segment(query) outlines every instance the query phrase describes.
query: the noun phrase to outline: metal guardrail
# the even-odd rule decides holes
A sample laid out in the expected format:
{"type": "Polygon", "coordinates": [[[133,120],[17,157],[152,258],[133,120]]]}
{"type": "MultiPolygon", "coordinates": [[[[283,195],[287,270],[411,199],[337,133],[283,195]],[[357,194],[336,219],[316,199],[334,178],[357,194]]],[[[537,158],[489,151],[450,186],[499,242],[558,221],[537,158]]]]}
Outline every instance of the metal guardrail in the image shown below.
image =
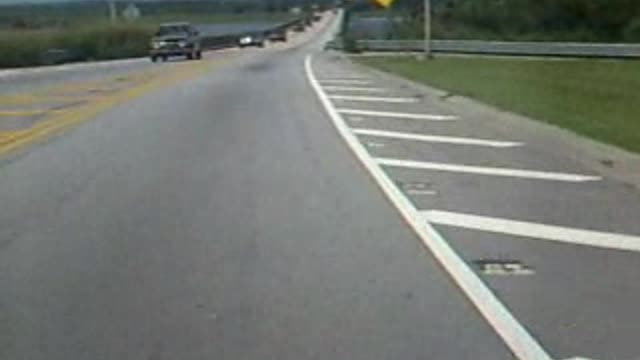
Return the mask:
{"type": "MultiPolygon", "coordinates": [[[[640,44],[581,43],[569,42],[514,42],[467,40],[432,40],[432,50],[437,53],[466,54],[507,55],[534,56],[583,57],[616,58],[640,58],[640,44]]],[[[357,40],[356,45],[357,51],[388,52],[406,52],[421,51],[424,43],[420,40],[357,40]]],[[[340,41],[336,41],[328,46],[339,49],[341,48],[340,41]]]]}
{"type": "MultiPolygon", "coordinates": [[[[201,40],[203,48],[213,50],[236,46],[239,38],[248,32],[238,32],[236,33],[231,33],[222,35],[210,36],[204,35],[201,40]]],[[[259,33],[265,36],[269,35],[271,33],[286,30],[306,20],[302,17],[278,24],[268,28],[262,29],[258,31],[252,31],[248,33],[259,33]]]]}
{"type": "MultiPolygon", "coordinates": [[[[55,65],[73,62],[80,62],[88,59],[81,52],[70,49],[61,49],[54,48],[43,51],[40,55],[42,65],[55,65]]],[[[246,32],[233,32],[228,34],[216,35],[212,35],[202,34],[201,39],[201,44],[204,49],[213,50],[227,48],[236,46],[240,37],[246,34],[246,32]]],[[[270,27],[265,28],[258,31],[254,31],[254,33],[260,33],[266,36],[273,32],[284,31],[300,23],[305,21],[305,17],[299,17],[289,21],[276,24],[270,27]]]]}
{"type": "MultiPolygon", "coordinates": [[[[239,38],[248,32],[239,32],[224,35],[208,36],[206,35],[202,36],[202,47],[210,50],[221,49],[236,46],[239,38]]],[[[269,35],[271,33],[288,29],[301,22],[304,21],[304,18],[296,18],[296,19],[275,25],[271,27],[257,31],[251,31],[250,34],[261,34],[265,36],[269,35]]]]}

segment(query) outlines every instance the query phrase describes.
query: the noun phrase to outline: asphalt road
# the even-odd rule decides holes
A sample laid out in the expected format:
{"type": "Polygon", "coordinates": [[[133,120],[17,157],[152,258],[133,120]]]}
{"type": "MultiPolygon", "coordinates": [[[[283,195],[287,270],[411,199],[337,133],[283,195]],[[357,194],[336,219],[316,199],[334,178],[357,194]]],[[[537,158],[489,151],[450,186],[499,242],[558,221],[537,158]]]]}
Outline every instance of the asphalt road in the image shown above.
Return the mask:
{"type": "Polygon", "coordinates": [[[45,68],[14,69],[0,70],[0,94],[9,94],[17,92],[21,92],[32,91],[42,87],[53,86],[62,83],[68,83],[80,81],[92,81],[117,76],[121,76],[153,67],[152,64],[145,58],[130,59],[115,61],[109,61],[93,63],[68,64],[45,68]]]}
{"type": "MultiPolygon", "coordinates": [[[[321,52],[322,44],[336,28],[331,28],[304,44],[243,52],[226,59],[195,79],[177,82],[115,106],[78,126],[0,161],[0,359],[278,359],[512,359],[516,357],[487,298],[474,299],[406,221],[338,133],[329,115],[333,106],[321,101],[324,90],[336,108],[437,114],[459,118],[471,116],[468,109],[457,108],[351,65],[339,56],[321,52]],[[388,96],[418,99],[412,103],[376,104],[334,98],[341,91],[323,84],[319,94],[310,78],[346,80],[351,75],[367,77],[388,96]]],[[[577,356],[630,360],[640,355],[634,336],[640,332],[637,305],[640,288],[633,280],[639,266],[638,252],[498,234],[436,224],[435,213],[427,214],[467,265],[555,360],[577,356]],[[520,259],[534,274],[492,276],[473,266],[476,259],[520,259]]],[[[461,212],[540,223],[553,219],[558,225],[637,234],[638,194],[632,189],[608,179],[580,184],[548,180],[542,184],[533,180],[503,176],[505,182],[489,181],[490,176],[382,167],[419,210],[461,212]]],[[[562,147],[535,148],[536,135],[491,125],[491,119],[482,117],[475,126],[439,127],[440,135],[473,136],[525,143],[533,149],[492,149],[488,161],[481,150],[358,136],[372,159],[399,158],[445,163],[461,162],[487,166],[508,166],[600,177],[561,156],[562,147]]],[[[346,125],[363,129],[434,134],[428,121],[345,115],[346,125]]]]}

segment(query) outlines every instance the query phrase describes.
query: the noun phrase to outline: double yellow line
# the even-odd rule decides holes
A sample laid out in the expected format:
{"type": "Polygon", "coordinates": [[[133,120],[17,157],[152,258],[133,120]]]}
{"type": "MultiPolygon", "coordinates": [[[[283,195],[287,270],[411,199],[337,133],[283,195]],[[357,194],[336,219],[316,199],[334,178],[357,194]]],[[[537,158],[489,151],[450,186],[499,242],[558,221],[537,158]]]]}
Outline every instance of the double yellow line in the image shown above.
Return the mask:
{"type": "MultiPolygon", "coordinates": [[[[141,75],[132,87],[118,90],[89,99],[86,103],[59,110],[44,111],[40,110],[16,110],[0,111],[0,122],[3,116],[29,116],[45,114],[47,118],[38,122],[28,129],[13,131],[0,132],[0,155],[5,155],[31,144],[45,139],[68,128],[92,118],[117,104],[134,99],[154,90],[182,81],[188,80],[206,72],[211,67],[212,63],[204,61],[196,63],[192,62],[163,67],[164,72],[156,71],[150,76],[146,73],[141,75]]],[[[0,103],[21,104],[32,104],[37,97],[28,94],[19,96],[9,97],[0,103]]],[[[86,89],[88,84],[71,84],[58,88],[55,93],[60,94],[59,90],[86,89]]],[[[112,79],[118,81],[119,77],[112,79]]]]}

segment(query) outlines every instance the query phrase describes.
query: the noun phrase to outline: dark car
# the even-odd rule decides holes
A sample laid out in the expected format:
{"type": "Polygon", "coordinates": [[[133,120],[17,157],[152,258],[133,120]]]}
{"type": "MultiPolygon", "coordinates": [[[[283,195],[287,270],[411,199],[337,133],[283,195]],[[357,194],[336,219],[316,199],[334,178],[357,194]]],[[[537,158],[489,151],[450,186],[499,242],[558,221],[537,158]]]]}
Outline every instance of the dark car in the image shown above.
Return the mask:
{"type": "Polygon", "coordinates": [[[282,29],[284,30],[276,30],[271,32],[268,37],[268,40],[272,42],[286,42],[287,40],[287,33],[286,29],[282,29]]]}
{"type": "Polygon", "coordinates": [[[248,47],[252,46],[263,47],[265,46],[265,42],[266,40],[264,34],[260,33],[255,33],[251,34],[247,34],[242,36],[238,39],[238,46],[241,48],[248,47]]]}
{"type": "Polygon", "coordinates": [[[195,27],[189,23],[184,22],[170,23],[161,24],[157,32],[151,41],[150,59],[155,62],[159,59],[166,61],[169,57],[176,56],[183,56],[190,60],[195,59],[201,59],[202,55],[201,39],[199,33],[195,27]]]}
{"type": "Polygon", "coordinates": [[[306,26],[305,26],[304,22],[301,21],[297,23],[293,26],[293,31],[296,32],[303,32],[306,30],[306,26]]]}

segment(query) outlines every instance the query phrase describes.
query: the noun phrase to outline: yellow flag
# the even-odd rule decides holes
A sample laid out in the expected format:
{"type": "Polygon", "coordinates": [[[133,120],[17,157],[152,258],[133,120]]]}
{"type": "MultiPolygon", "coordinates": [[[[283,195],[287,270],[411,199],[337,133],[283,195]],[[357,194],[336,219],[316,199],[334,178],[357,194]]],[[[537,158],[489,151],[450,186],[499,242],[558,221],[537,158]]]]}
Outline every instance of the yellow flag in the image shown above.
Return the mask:
{"type": "Polygon", "coordinates": [[[387,8],[391,6],[394,0],[370,0],[374,6],[376,6],[382,8],[387,8]]]}

